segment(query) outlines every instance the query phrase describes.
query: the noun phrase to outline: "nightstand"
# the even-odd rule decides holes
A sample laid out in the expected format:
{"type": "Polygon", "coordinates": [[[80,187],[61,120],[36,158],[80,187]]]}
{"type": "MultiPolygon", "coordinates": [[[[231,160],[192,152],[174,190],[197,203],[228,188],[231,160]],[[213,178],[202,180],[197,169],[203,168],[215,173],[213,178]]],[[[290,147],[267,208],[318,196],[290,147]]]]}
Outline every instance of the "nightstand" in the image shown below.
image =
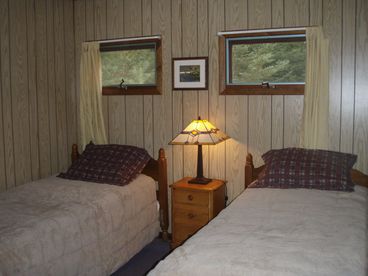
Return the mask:
{"type": "Polygon", "coordinates": [[[178,181],[171,185],[172,197],[172,240],[171,247],[174,248],[178,246],[217,215],[225,206],[225,199],[226,181],[214,179],[209,183],[205,185],[195,184],[189,184],[190,177],[186,177],[178,181]]]}

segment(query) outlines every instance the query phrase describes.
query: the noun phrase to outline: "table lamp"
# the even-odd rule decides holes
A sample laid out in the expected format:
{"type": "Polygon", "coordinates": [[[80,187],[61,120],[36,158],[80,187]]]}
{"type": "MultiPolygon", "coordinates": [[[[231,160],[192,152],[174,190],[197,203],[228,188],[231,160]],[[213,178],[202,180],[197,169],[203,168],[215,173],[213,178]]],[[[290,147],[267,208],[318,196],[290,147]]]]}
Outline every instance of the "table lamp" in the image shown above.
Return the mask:
{"type": "Polygon", "coordinates": [[[229,138],[231,138],[221,131],[208,121],[206,120],[202,120],[199,116],[198,119],[193,121],[168,144],[175,145],[198,145],[197,170],[197,176],[194,178],[188,181],[188,183],[195,184],[207,184],[213,180],[203,177],[203,164],[202,149],[202,145],[215,145],[222,142],[229,138]]]}

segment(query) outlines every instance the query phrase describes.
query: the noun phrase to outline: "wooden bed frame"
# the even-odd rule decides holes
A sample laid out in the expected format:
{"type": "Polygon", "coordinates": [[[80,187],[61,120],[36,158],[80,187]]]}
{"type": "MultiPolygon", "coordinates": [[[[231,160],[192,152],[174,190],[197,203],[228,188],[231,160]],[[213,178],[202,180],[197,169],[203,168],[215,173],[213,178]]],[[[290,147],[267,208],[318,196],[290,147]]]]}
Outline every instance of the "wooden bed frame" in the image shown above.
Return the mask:
{"type": "MultiPolygon", "coordinates": [[[[160,226],[162,231],[161,236],[163,240],[169,240],[168,229],[169,224],[168,205],[168,193],[167,170],[167,161],[165,155],[164,149],[161,148],[159,151],[159,156],[157,160],[151,158],[150,160],[142,172],[144,174],[153,178],[158,184],[157,198],[159,202],[160,208],[160,226]]],[[[71,158],[73,162],[78,159],[80,155],[76,144],[73,144],[71,158]]]]}
{"type": "MultiPolygon", "coordinates": [[[[252,154],[248,153],[246,158],[245,173],[245,189],[255,180],[256,180],[258,176],[262,171],[264,169],[265,165],[255,168],[253,163],[253,159],[252,154]]],[[[357,185],[363,186],[368,188],[368,175],[366,175],[358,170],[352,169],[351,172],[351,177],[353,182],[357,185]]]]}

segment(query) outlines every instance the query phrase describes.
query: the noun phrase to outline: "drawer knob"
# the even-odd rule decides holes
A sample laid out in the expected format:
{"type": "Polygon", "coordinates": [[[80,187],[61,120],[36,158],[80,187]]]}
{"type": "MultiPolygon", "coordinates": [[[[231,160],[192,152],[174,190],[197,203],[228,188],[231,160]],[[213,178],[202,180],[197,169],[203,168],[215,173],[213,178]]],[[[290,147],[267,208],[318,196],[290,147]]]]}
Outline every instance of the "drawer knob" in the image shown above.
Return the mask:
{"type": "Polygon", "coordinates": [[[193,200],[193,196],[192,195],[188,195],[187,199],[188,197],[188,200],[192,201],[193,200]]]}
{"type": "Polygon", "coordinates": [[[190,213],[188,213],[188,218],[190,219],[194,218],[194,214],[190,213]]]}

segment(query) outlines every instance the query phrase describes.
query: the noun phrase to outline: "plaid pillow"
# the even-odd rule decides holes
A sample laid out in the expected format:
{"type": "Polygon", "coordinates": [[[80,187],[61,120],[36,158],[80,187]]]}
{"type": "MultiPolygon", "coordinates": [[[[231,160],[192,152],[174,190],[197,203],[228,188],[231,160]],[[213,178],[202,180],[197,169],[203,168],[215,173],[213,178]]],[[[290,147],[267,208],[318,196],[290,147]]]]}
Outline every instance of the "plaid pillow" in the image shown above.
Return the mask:
{"type": "Polygon", "coordinates": [[[132,146],[111,144],[105,145],[95,145],[91,143],[86,146],[85,150],[81,155],[71,166],[66,173],[60,173],[58,176],[63,178],[77,180],[118,185],[121,186],[125,185],[132,181],[144,168],[151,158],[145,149],[132,146]]]}
{"type": "Polygon", "coordinates": [[[295,148],[288,148],[279,150],[271,150],[262,156],[266,164],[264,171],[259,176],[257,182],[249,187],[258,188],[268,187],[275,188],[301,188],[327,190],[348,191],[354,191],[354,185],[351,180],[350,171],[356,160],[357,156],[351,154],[321,150],[315,150],[295,148]]]}

